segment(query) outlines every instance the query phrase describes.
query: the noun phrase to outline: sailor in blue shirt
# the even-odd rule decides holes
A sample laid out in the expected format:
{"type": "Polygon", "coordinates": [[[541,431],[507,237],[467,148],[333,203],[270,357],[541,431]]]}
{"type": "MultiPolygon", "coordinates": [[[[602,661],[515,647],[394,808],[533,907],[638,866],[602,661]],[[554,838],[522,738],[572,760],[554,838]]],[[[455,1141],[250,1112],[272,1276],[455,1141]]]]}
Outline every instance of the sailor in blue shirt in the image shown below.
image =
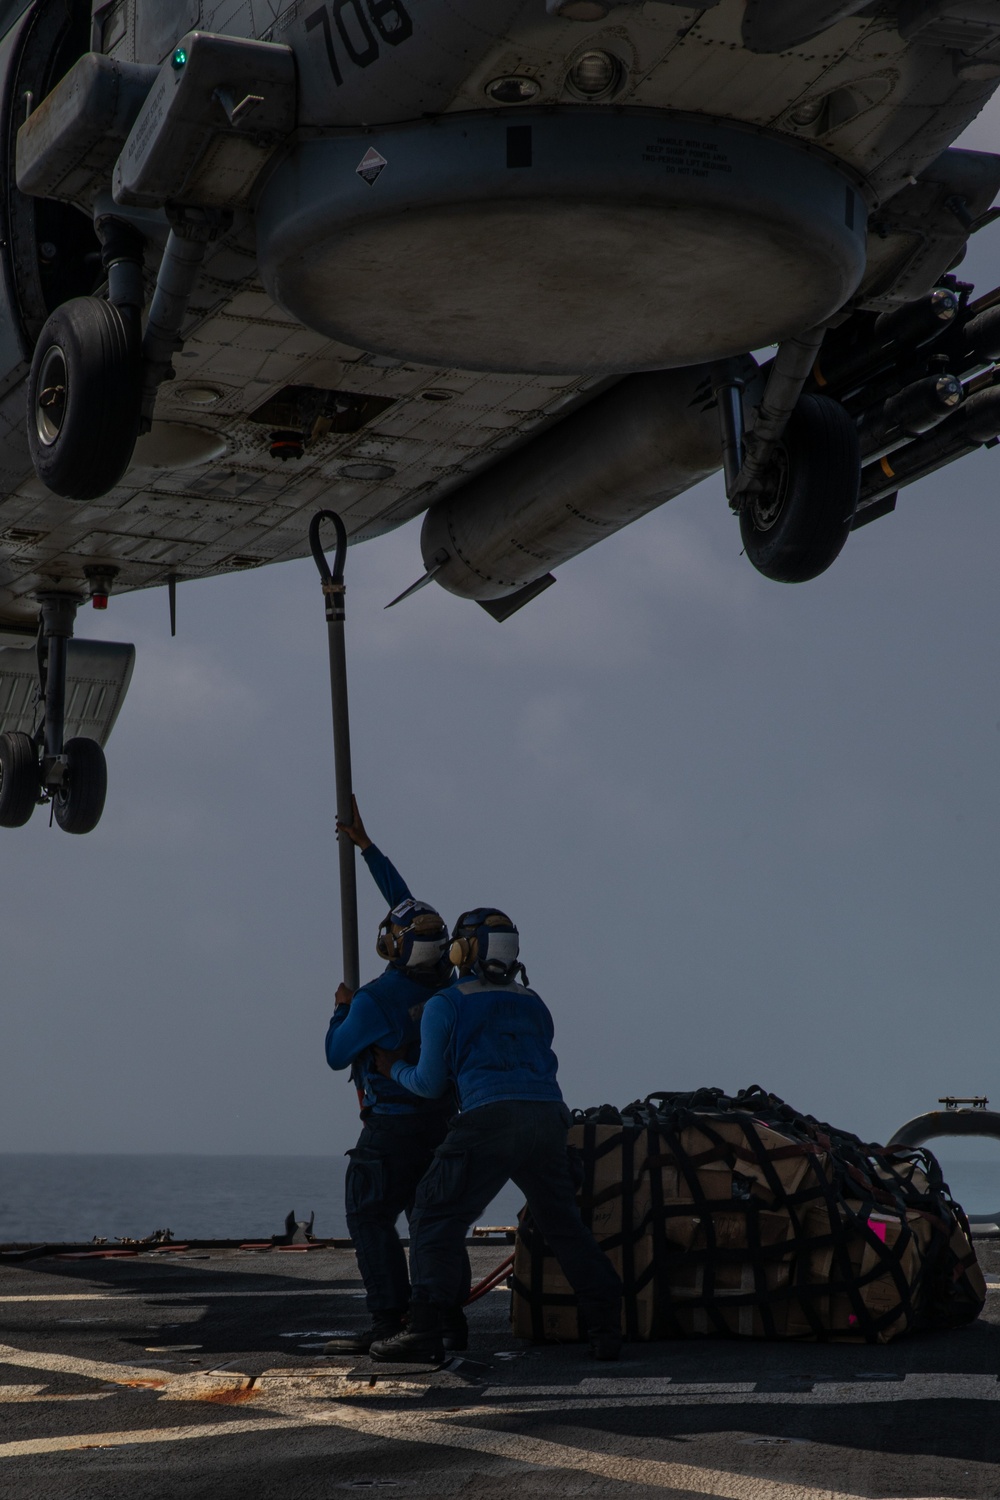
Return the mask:
{"type": "MultiPolygon", "coordinates": [[[[418,1056],[420,1014],[427,999],[452,979],[446,924],[432,907],[415,900],[398,871],[368,838],[355,803],[353,824],[339,826],[339,835],[352,838],[391,909],[379,928],[377,952],[388,964],[382,974],[353,993],[341,983],[326,1039],[326,1056],[331,1069],[350,1070],[359,1098],[364,1129],[350,1157],[345,1186],[347,1220],[365,1287],[372,1328],[356,1335],[337,1337],[326,1346],[329,1353],[366,1353],[373,1340],[399,1332],[411,1297],[406,1257],[395,1226],[401,1212],[410,1217],[417,1186],[445,1135],[455,1101],[452,1091],[445,1089],[432,1099],[413,1094],[397,1082],[379,1075],[372,1048],[392,1048],[412,1063],[418,1056]]],[[[467,1268],[460,1278],[455,1307],[448,1311],[449,1347],[465,1348],[465,1321],[460,1309],[470,1281],[467,1268]]]]}
{"type": "Polygon", "coordinates": [[[524,1192],[531,1214],[577,1294],[595,1357],[616,1360],[621,1348],[621,1282],[581,1218],[565,1144],[570,1119],[557,1082],[552,1017],[541,999],[526,983],[516,927],[501,911],[480,907],[458,919],[449,956],[460,969],[460,979],[429,999],[422,1013],[419,1062],[414,1063],[395,1050],[376,1055],[382,1075],[420,1097],[439,1099],[454,1085],[461,1107],[419,1188],[411,1221],[410,1269],[413,1292],[408,1330],[371,1344],[372,1357],[385,1360],[441,1359],[445,1312],[459,1295],[467,1231],[509,1179],[524,1192]]]}

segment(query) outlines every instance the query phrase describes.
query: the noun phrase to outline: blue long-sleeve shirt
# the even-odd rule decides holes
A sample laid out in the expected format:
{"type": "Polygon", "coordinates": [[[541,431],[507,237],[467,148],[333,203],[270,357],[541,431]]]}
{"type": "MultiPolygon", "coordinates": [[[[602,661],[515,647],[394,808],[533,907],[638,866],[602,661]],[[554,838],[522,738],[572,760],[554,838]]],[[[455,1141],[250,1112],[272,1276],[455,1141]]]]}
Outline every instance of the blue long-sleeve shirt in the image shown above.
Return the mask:
{"type": "MultiPolygon", "coordinates": [[[[326,1055],[329,1066],[336,1070],[348,1069],[360,1054],[374,1045],[387,1047],[391,1045],[386,1039],[390,1032],[385,1013],[369,992],[371,981],[357,992],[350,1006],[339,1006],[331,1019],[326,1040],[326,1055]]],[[[362,856],[379,890],[391,909],[412,896],[407,883],[385,854],[372,842],[362,856]]],[[[390,965],[380,978],[384,981],[387,975],[395,972],[390,965]]],[[[420,999],[426,999],[426,986],[420,999]]]]}
{"type": "Polygon", "coordinates": [[[534,991],[518,984],[492,985],[468,977],[431,997],[423,1009],[420,1030],[420,1054],[417,1062],[399,1061],[391,1069],[393,1080],[414,1095],[437,1100],[452,1080],[457,1090],[462,1112],[500,1101],[562,1101],[556,1077],[558,1062],[552,1049],[553,1023],[546,1006],[534,991]]]}
{"type": "MultiPolygon", "coordinates": [[[[390,964],[381,975],[360,987],[349,1006],[337,1006],[326,1035],[326,1059],[333,1070],[349,1069],[361,1095],[363,1114],[421,1114],[443,1107],[414,1096],[396,1083],[381,1077],[375,1068],[370,1049],[376,1045],[390,1051],[406,1044],[416,1048],[420,1010],[433,990],[433,985],[417,980],[390,964]]],[[[362,855],[389,909],[412,896],[407,884],[388,858],[373,843],[362,855]]]]}
{"type": "Polygon", "coordinates": [[[388,858],[373,843],[361,854],[380,892],[391,910],[405,900],[412,899],[412,894],[406,882],[388,858]]]}
{"type": "Polygon", "coordinates": [[[427,1002],[422,1013],[420,1032],[420,1056],[417,1064],[409,1065],[401,1060],[395,1063],[391,1070],[393,1078],[410,1092],[425,1098],[438,1098],[444,1093],[449,1081],[448,1053],[454,1030],[454,1013],[443,995],[435,995],[427,1002]]]}
{"type": "MultiPolygon", "coordinates": [[[[390,1039],[397,1034],[382,1008],[369,989],[376,984],[383,990],[388,988],[386,981],[396,972],[390,968],[378,979],[359,989],[350,1006],[339,1006],[331,1020],[326,1040],[326,1056],[329,1066],[336,1071],[350,1068],[362,1053],[374,1046],[390,1050],[401,1043],[390,1039]]],[[[412,1005],[414,985],[403,976],[399,975],[406,987],[401,997],[412,1005]]],[[[420,996],[421,1001],[427,999],[426,987],[420,996]]]]}

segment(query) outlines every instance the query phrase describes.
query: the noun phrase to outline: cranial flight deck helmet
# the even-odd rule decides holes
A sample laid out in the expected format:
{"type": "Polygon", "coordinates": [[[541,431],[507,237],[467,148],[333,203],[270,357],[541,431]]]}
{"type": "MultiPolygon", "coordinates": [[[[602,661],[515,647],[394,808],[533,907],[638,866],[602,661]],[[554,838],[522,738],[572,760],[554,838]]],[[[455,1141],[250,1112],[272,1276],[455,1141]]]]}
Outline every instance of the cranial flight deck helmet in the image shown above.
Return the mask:
{"type": "Polygon", "coordinates": [[[380,925],[376,946],[377,954],[397,968],[406,971],[432,971],[440,965],[448,946],[449,939],[446,925],[439,913],[430,905],[408,897],[391,910],[380,925]]]}
{"type": "Polygon", "coordinates": [[[519,962],[519,938],[518,929],[506,914],[494,908],[476,908],[463,913],[455,924],[449,955],[450,961],[461,970],[475,969],[487,983],[509,984],[519,970],[527,984],[527,977],[523,966],[519,962]]]}

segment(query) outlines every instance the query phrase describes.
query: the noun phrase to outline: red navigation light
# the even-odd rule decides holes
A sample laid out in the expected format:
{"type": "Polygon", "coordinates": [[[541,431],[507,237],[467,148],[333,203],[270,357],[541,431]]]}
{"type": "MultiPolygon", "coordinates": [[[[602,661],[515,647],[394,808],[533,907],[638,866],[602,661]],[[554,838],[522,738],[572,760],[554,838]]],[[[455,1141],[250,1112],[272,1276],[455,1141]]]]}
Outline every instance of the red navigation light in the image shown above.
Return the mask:
{"type": "Polygon", "coordinates": [[[92,604],[94,609],[101,610],[107,609],[109,600],[108,594],[104,593],[95,593],[92,597],[92,604]]]}

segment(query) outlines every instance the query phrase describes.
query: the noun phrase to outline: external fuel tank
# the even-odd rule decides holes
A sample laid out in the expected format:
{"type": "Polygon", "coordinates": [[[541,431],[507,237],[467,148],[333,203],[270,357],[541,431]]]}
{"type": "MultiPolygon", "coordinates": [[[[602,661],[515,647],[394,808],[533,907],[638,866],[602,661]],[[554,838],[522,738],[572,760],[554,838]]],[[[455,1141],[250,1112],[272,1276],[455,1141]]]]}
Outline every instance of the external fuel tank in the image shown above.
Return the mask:
{"type": "MultiPolygon", "coordinates": [[[[708,364],[630,376],[429,508],[420,538],[424,563],[446,590],[477,601],[503,598],[545,576],[552,569],[714,473],[721,467],[720,428],[708,364]]],[[[747,357],[747,380],[752,381],[757,366],[747,357]]]]}

